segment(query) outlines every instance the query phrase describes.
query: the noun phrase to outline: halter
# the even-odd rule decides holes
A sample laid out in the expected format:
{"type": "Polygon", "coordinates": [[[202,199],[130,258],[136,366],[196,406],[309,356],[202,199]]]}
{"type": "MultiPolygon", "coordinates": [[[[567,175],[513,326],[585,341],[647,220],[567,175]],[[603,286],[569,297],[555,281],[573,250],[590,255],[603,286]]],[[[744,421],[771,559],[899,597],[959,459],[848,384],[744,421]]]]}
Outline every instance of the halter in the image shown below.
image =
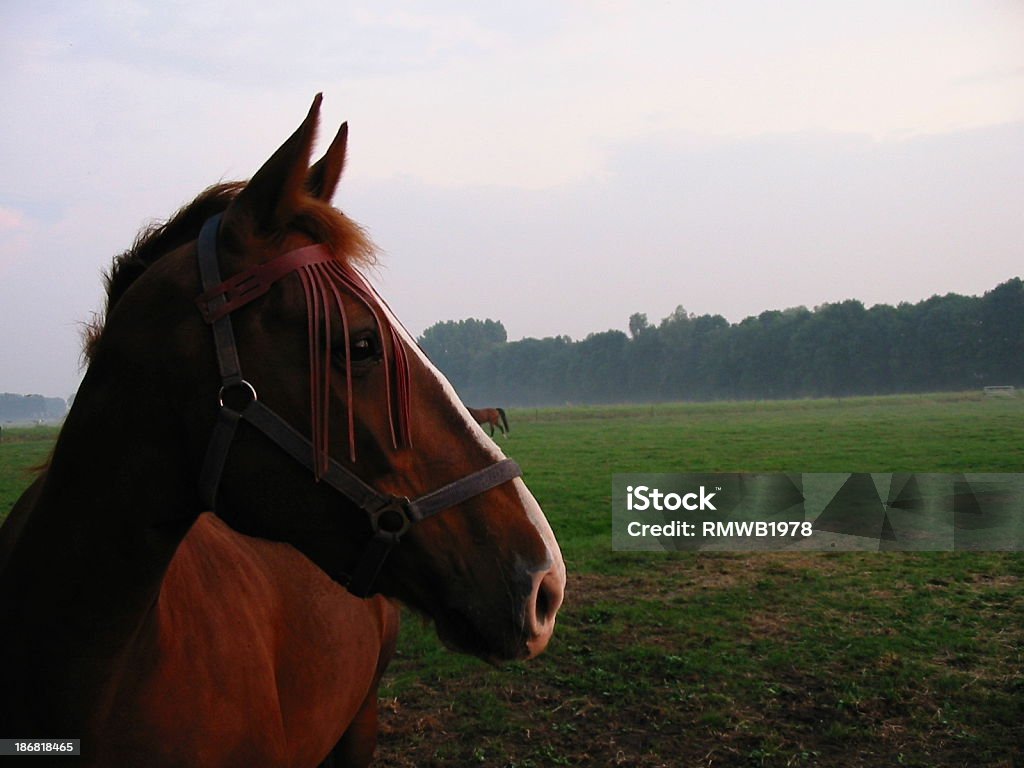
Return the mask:
{"type": "Polygon", "coordinates": [[[206,220],[198,239],[198,260],[204,293],[196,300],[205,321],[212,327],[222,384],[218,398],[220,406],[199,479],[200,498],[206,509],[215,510],[220,481],[239,422],[244,420],[367,514],[372,536],[345,586],[358,597],[367,597],[389,553],[412,525],[477,496],[522,474],[514,460],[504,459],[413,500],[377,491],[331,457],[321,458],[312,442],[259,400],[255,388],[243,377],[230,317],[232,312],[266,293],[274,283],[300,268],[335,260],[331,250],[321,243],[291,251],[221,281],[216,245],[221,214],[206,220]]]}

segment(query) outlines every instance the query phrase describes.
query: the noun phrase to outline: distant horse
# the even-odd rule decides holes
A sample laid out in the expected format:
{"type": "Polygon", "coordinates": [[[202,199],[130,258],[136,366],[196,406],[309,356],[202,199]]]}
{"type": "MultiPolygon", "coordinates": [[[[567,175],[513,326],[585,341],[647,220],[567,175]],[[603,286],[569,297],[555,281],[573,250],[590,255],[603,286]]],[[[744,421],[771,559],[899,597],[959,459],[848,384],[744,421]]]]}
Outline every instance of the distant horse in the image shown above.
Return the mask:
{"type": "Polygon", "coordinates": [[[373,254],[361,229],[327,202],[345,164],[345,127],[317,167],[308,168],[319,112],[319,95],[301,126],[246,184],[212,187],[116,260],[108,281],[107,311],[89,344],[89,367],[45,471],[18,503],[0,533],[0,734],[22,738],[80,737],[83,765],[313,766],[331,755],[342,765],[366,765],[375,735],[375,687],[394,643],[394,609],[377,593],[398,599],[431,618],[446,645],[494,662],[537,655],[547,646],[562,598],[566,571],[554,536],[514,465],[489,441],[466,438],[470,422],[455,394],[358,271],[373,254]]]}
{"type": "Polygon", "coordinates": [[[467,407],[471,415],[479,425],[490,425],[490,434],[493,438],[495,425],[503,434],[507,436],[510,432],[505,412],[503,408],[491,408],[479,409],[467,407]]]}

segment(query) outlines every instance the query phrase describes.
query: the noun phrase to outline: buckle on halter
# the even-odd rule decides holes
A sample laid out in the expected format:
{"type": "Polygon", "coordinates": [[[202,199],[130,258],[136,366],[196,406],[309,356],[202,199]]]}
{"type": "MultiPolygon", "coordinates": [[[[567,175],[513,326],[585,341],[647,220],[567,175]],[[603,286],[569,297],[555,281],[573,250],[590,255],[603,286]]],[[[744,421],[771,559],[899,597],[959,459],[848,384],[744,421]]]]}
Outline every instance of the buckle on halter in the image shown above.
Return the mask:
{"type": "Polygon", "coordinates": [[[392,496],[384,505],[369,513],[371,527],[374,535],[389,538],[396,542],[411,526],[414,521],[410,509],[410,500],[406,497],[392,496]]]}
{"type": "Polygon", "coordinates": [[[259,400],[255,389],[251,383],[244,379],[240,379],[237,383],[227,384],[221,387],[218,396],[218,401],[221,408],[228,408],[240,414],[250,403],[259,400]],[[241,392],[236,396],[232,395],[235,391],[241,392]]]}

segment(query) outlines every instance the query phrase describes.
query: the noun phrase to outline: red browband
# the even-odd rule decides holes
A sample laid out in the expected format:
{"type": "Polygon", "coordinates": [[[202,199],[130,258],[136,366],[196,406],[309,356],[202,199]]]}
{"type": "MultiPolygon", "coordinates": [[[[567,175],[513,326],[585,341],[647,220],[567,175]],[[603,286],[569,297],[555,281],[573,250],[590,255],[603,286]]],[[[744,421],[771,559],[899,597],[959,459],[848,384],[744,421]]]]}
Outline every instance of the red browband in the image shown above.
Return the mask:
{"type": "Polygon", "coordinates": [[[217,286],[201,294],[196,301],[205,321],[210,324],[266,293],[274,283],[299,268],[310,265],[334,261],[334,256],[324,244],[314,244],[285,253],[261,264],[256,265],[225,280],[217,286]],[[209,304],[219,296],[224,296],[226,301],[218,307],[212,309],[209,304]]]}

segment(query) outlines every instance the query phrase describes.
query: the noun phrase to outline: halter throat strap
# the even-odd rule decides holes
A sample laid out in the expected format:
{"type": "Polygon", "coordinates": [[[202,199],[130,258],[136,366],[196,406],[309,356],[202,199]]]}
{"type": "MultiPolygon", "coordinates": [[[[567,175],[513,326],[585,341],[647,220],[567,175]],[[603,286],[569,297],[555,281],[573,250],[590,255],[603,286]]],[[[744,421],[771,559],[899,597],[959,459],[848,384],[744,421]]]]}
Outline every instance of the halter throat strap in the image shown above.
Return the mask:
{"type": "MultiPolygon", "coordinates": [[[[213,333],[221,380],[218,415],[209,441],[199,481],[200,499],[205,508],[215,511],[221,477],[240,421],[247,422],[312,473],[316,474],[314,444],[260,400],[254,387],[243,378],[230,313],[266,293],[274,283],[302,267],[334,258],[327,246],[315,245],[291,251],[222,281],[217,257],[216,244],[221,214],[206,221],[197,240],[199,268],[204,292],[195,301],[213,333]]],[[[506,458],[413,500],[377,491],[333,458],[328,458],[326,470],[319,477],[366,514],[372,536],[346,585],[350,592],[361,597],[368,596],[389,553],[411,526],[522,475],[519,465],[506,458]]]]}

